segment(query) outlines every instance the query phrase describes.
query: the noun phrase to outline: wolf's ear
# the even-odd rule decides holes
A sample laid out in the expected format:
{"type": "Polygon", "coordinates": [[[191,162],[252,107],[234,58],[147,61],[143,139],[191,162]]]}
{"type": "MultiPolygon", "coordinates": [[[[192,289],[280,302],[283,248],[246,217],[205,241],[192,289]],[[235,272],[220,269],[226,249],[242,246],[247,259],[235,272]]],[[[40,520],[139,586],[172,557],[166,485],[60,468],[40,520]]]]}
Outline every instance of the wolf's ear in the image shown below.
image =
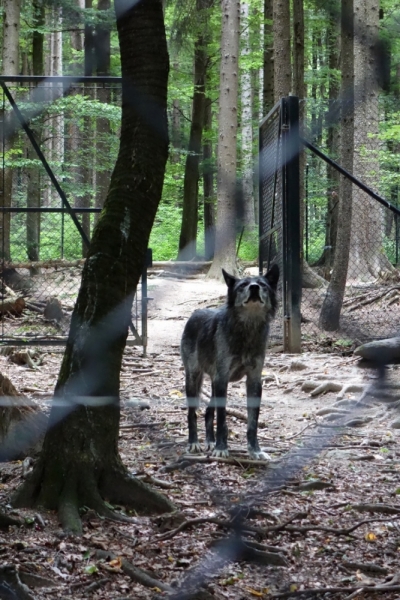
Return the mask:
{"type": "Polygon", "coordinates": [[[275,263],[271,268],[264,276],[267,280],[272,289],[276,289],[279,278],[279,266],[275,263]]]}
{"type": "Polygon", "coordinates": [[[229,274],[222,268],[222,272],[226,283],[228,287],[228,288],[233,287],[236,281],[236,278],[233,276],[229,274]]]}

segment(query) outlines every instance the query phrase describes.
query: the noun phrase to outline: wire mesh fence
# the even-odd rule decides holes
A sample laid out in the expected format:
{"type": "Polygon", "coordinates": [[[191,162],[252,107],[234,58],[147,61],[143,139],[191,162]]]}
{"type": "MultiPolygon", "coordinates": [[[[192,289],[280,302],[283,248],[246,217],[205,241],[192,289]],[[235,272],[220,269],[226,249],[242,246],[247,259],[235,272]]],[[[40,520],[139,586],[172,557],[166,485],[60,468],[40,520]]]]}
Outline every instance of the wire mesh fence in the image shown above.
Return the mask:
{"type": "MultiPolygon", "coordinates": [[[[1,133],[0,235],[2,314],[22,316],[18,321],[6,316],[1,321],[0,340],[4,343],[64,343],[69,327],[69,318],[78,292],[83,264],[91,234],[106,197],[111,172],[117,158],[121,111],[121,82],[119,78],[54,78],[16,77],[11,82],[2,77],[1,133]]],[[[140,342],[141,299],[136,296],[133,313],[133,335],[129,342],[140,342]]]]}
{"type": "MultiPolygon", "coordinates": [[[[399,215],[397,154],[393,150],[394,146],[388,135],[390,123],[380,124],[379,115],[385,110],[385,106],[375,104],[376,113],[370,113],[355,118],[354,151],[354,173],[346,174],[340,167],[340,118],[332,119],[332,114],[340,115],[342,107],[339,101],[322,103],[306,100],[301,108],[304,115],[304,137],[308,144],[304,151],[304,159],[299,162],[304,171],[299,178],[304,181],[300,194],[302,218],[297,226],[302,228],[304,262],[302,268],[301,334],[304,349],[318,340],[324,345],[336,344],[338,340],[345,345],[398,335],[400,323],[400,294],[398,265],[399,257],[399,215]],[[353,177],[350,197],[343,199],[352,205],[352,219],[347,277],[339,330],[332,336],[320,327],[321,309],[331,281],[337,242],[342,177],[353,177]]],[[[292,239],[281,237],[296,216],[290,211],[282,215],[285,191],[288,181],[281,149],[284,130],[277,125],[280,112],[276,109],[262,121],[260,129],[260,264],[270,261],[278,262],[283,269],[285,286],[290,279],[284,251],[292,239]]],[[[285,319],[292,318],[283,301],[285,313],[275,326],[273,343],[283,342],[285,319]]]]}
{"type": "MultiPolygon", "coordinates": [[[[388,123],[381,123],[380,115],[385,111],[384,101],[369,108],[368,116],[360,107],[355,111],[354,154],[353,174],[359,183],[369,188],[369,193],[353,183],[350,197],[344,200],[352,204],[352,220],[349,258],[345,294],[341,315],[339,335],[345,340],[362,342],[370,339],[385,338],[397,335],[400,323],[399,300],[399,274],[397,269],[399,254],[398,203],[398,171],[396,154],[390,150],[391,142],[387,140],[388,123]],[[373,192],[380,196],[381,202],[372,196],[373,192]]],[[[315,340],[315,335],[326,336],[319,326],[319,318],[322,305],[331,276],[336,247],[341,175],[335,166],[324,161],[312,151],[307,150],[305,165],[304,240],[304,259],[322,279],[312,288],[303,288],[302,303],[302,334],[304,342],[315,340]]],[[[330,158],[340,163],[340,125],[329,120],[331,105],[319,103],[317,107],[307,100],[305,110],[305,137],[315,143],[330,158]],[[315,111],[319,114],[319,128],[315,129],[315,111]]],[[[341,105],[337,100],[335,109],[340,113],[341,105]]]]}

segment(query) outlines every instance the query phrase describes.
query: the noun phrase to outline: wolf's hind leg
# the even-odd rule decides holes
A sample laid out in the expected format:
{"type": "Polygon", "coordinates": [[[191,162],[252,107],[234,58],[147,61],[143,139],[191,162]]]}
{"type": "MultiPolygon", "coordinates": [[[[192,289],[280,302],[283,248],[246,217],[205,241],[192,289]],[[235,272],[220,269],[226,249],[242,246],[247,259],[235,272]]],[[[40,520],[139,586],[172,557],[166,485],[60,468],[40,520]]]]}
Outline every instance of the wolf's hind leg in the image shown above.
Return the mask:
{"type": "Polygon", "coordinates": [[[212,390],[210,403],[206,409],[205,418],[206,440],[206,450],[213,450],[215,446],[214,424],[215,404],[215,391],[214,384],[212,384],[212,390]]]}
{"type": "Polygon", "coordinates": [[[201,447],[198,441],[197,424],[197,416],[196,412],[199,407],[199,397],[202,381],[202,372],[197,372],[186,375],[186,391],[188,411],[188,451],[191,453],[201,453],[202,451],[201,447]]]}

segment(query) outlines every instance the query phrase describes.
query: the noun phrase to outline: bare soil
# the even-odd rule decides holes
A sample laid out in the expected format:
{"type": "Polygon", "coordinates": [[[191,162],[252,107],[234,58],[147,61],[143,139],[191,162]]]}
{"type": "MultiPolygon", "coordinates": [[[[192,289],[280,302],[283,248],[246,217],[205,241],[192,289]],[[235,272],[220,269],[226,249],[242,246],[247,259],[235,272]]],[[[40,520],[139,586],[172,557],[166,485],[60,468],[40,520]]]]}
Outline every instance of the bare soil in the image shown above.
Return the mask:
{"type": "MultiPolygon", "coordinates": [[[[149,343],[146,357],[140,347],[127,347],[121,377],[122,420],[120,434],[120,454],[131,471],[162,490],[177,506],[178,514],[164,518],[146,518],[132,514],[132,524],[109,522],[83,509],[84,535],[80,539],[64,536],[53,513],[42,511],[14,510],[8,505],[11,493],[20,483],[28,465],[19,461],[1,464],[0,504],[7,513],[24,519],[24,526],[0,533],[0,548],[4,562],[18,568],[33,598],[145,599],[167,597],[162,587],[184,590],[201,585],[210,593],[196,598],[264,599],[288,597],[345,599],[376,596],[391,600],[400,597],[399,577],[400,529],[400,462],[398,394],[399,366],[391,366],[385,389],[378,385],[375,371],[362,367],[348,349],[322,354],[317,346],[298,356],[269,351],[265,364],[259,437],[262,448],[272,456],[267,464],[246,460],[246,402],[244,381],[231,385],[229,393],[230,462],[186,455],[186,416],[184,392],[184,375],[179,354],[179,341],[186,319],[195,308],[220,305],[225,295],[225,285],[200,278],[185,280],[158,277],[149,280],[149,343]],[[239,531],[246,542],[245,552],[236,539],[233,513],[238,506],[247,507],[239,531]],[[138,582],[128,563],[148,573],[156,582],[147,587],[138,582]],[[230,540],[221,547],[217,542],[230,540]]],[[[0,373],[9,377],[19,392],[47,410],[58,373],[63,350],[42,347],[28,366],[14,363],[11,355],[0,356],[0,373]]],[[[203,434],[202,419],[210,387],[206,381],[199,430],[203,434]]]]}

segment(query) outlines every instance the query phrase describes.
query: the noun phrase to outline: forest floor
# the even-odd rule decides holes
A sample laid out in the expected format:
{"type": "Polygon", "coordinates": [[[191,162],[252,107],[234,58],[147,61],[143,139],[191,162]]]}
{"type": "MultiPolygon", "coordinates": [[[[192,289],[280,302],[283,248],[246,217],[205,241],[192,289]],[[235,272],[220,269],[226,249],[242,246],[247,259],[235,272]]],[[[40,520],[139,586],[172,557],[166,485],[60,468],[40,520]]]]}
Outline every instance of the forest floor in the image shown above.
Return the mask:
{"type": "MultiPolygon", "coordinates": [[[[176,515],[152,518],[132,515],[132,523],[115,523],[100,518],[92,511],[82,511],[84,533],[80,539],[63,535],[54,513],[10,508],[9,497],[25,476],[28,462],[15,461],[1,464],[0,504],[10,514],[25,519],[25,525],[0,534],[1,563],[15,566],[35,599],[88,598],[99,600],[150,599],[166,597],[168,585],[176,592],[175,598],[221,599],[320,598],[342,599],[380,597],[390,600],[400,598],[400,417],[397,399],[400,382],[399,366],[389,367],[386,388],[381,388],[374,370],[362,367],[350,351],[322,353],[318,345],[297,356],[271,351],[267,354],[263,376],[263,400],[260,416],[259,441],[272,460],[258,463],[248,459],[246,452],[246,405],[244,381],[230,385],[228,404],[230,459],[186,455],[187,436],[183,370],[179,354],[179,341],[186,319],[195,308],[218,305],[224,300],[225,285],[199,278],[187,280],[160,278],[149,279],[149,344],[146,358],[139,347],[126,348],[121,376],[122,416],[120,434],[120,454],[130,471],[166,494],[178,507],[176,515]],[[155,580],[146,587],[137,581],[138,573],[134,568],[143,570],[155,580]],[[201,583],[203,591],[195,596],[184,595],[201,583]],[[243,519],[233,517],[242,506],[243,519]]],[[[11,354],[0,356],[0,373],[9,377],[17,390],[47,411],[63,354],[60,348],[41,348],[28,366],[14,363],[11,354]]],[[[204,433],[202,416],[209,391],[207,381],[199,422],[200,435],[204,433]]]]}

